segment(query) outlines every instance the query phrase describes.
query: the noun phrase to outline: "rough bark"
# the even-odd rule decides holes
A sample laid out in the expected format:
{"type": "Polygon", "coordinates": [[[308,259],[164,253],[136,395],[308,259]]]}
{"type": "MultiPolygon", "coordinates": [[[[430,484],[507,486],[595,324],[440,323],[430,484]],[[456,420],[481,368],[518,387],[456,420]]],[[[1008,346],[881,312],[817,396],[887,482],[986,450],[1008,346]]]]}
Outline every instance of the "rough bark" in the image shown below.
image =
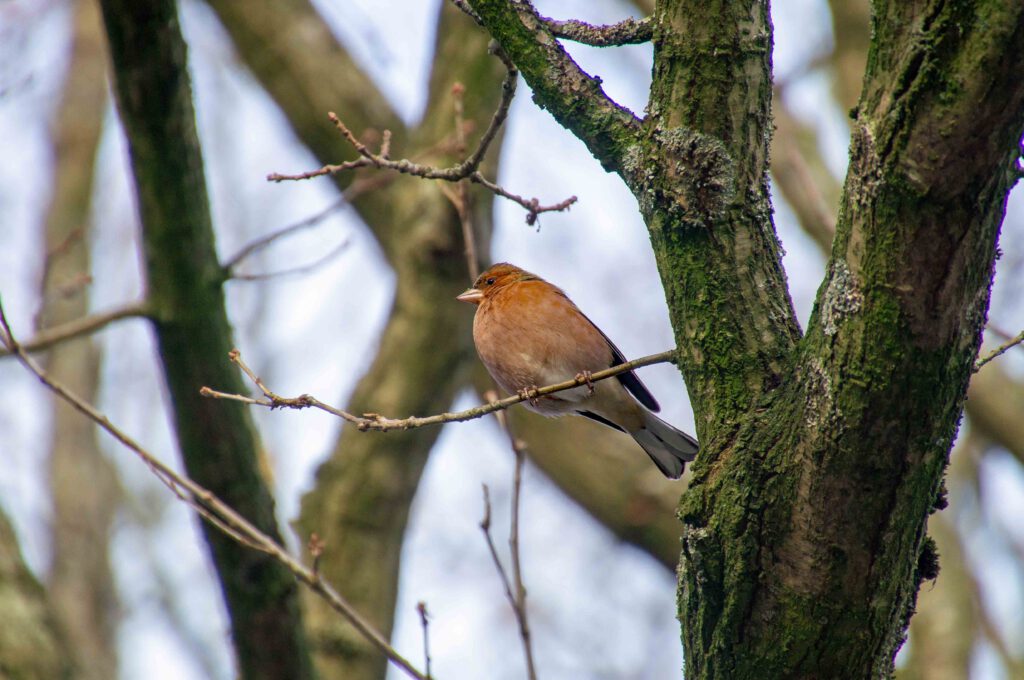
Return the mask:
{"type": "MultiPolygon", "coordinates": [[[[118,107],[127,137],[141,220],[147,282],[161,361],[173,408],[175,430],[188,474],[271,536],[280,541],[271,495],[258,470],[259,445],[248,410],[244,405],[206,400],[198,395],[201,385],[214,385],[231,392],[244,392],[246,387],[226,357],[233,344],[224,305],[221,270],[217,262],[185,53],[174,2],[143,3],[105,0],[101,3],[112,57],[118,107]]],[[[204,523],[204,529],[227,605],[241,676],[245,678],[309,678],[313,673],[301,623],[296,581],[285,569],[266,556],[241,545],[204,523]]]]}
{"type": "Polygon", "coordinates": [[[540,104],[587,144],[605,167],[619,172],[637,197],[652,237],[703,446],[692,486],[683,501],[684,545],[679,596],[688,674],[693,677],[876,677],[888,675],[916,594],[925,518],[934,504],[983,326],[997,235],[1022,127],[1021,8],[1015,3],[880,3],[876,6],[874,40],[851,149],[851,163],[832,258],[806,338],[799,337],[785,291],[765,188],[769,122],[771,29],[764,3],[660,3],[656,9],[655,62],[651,99],[638,150],[629,140],[637,124],[609,118],[604,94],[587,86],[526,3],[472,0],[475,10],[521,68],[540,104]],[[574,87],[580,101],[568,107],[564,91],[574,87]]]}
{"type": "MultiPolygon", "coordinates": [[[[108,553],[113,522],[119,504],[120,488],[114,467],[100,451],[94,425],[59,398],[52,405],[52,437],[49,462],[53,510],[51,526],[53,552],[47,586],[53,610],[66,639],[77,678],[104,680],[117,676],[116,630],[118,602],[108,553]]],[[[52,137],[55,157],[54,188],[46,221],[46,255],[39,326],[47,329],[88,315],[91,269],[88,236],[95,156],[101,134],[107,98],[105,78],[106,58],[98,5],[92,0],[76,1],[71,58],[52,137]]],[[[100,355],[91,338],[85,336],[59,344],[46,356],[48,374],[88,401],[95,403],[98,391],[100,355]]]]}

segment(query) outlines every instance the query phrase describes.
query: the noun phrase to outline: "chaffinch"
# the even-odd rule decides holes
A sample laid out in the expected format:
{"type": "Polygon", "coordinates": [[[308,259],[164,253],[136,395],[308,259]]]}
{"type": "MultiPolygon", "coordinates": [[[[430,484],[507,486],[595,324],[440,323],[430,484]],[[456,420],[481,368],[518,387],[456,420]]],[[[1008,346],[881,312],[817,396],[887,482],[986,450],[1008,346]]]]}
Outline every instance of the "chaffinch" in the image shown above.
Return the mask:
{"type": "MultiPolygon", "coordinates": [[[[561,382],[624,363],[624,356],[604,333],[578,309],[562,290],[537,276],[508,263],[499,263],[482,273],[473,285],[456,299],[477,305],[473,327],[474,342],[481,360],[500,387],[513,394],[524,394],[537,387],[561,382]]],[[[698,450],[698,441],[653,415],[661,407],[637,376],[631,370],[605,380],[525,401],[527,408],[548,417],[577,414],[630,434],[666,476],[675,480],[681,476],[686,462],[694,459],[698,450]]]]}

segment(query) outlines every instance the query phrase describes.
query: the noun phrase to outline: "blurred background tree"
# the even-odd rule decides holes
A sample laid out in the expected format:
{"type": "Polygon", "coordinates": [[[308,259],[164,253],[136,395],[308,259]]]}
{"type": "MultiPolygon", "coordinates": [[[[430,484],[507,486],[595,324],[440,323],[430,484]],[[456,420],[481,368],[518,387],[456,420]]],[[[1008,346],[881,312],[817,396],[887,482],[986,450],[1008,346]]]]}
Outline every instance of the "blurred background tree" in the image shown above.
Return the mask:
{"type": "MultiPolygon", "coordinates": [[[[452,144],[452,84],[463,82],[471,143],[483,129],[497,101],[502,67],[486,50],[487,36],[447,3],[237,3],[213,1],[181,4],[219,262],[228,262],[247,242],[324,212],[311,228],[244,259],[226,283],[226,312],[235,328],[235,344],[274,390],[332,398],[356,413],[427,414],[474,402],[485,387],[470,342],[470,312],[451,300],[469,281],[457,214],[436,185],[411,178],[390,179],[369,191],[352,189],[365,176],[341,175],[304,184],[263,184],[267,172],[305,170],[352,156],[325,116],[334,109],[355,132],[391,130],[393,154],[445,165],[458,157],[452,144]],[[250,282],[244,277],[314,262],[346,241],[336,257],[309,271],[250,282]]],[[[19,532],[0,535],[14,564],[20,547],[42,588],[21,568],[3,569],[3,590],[37,604],[2,607],[34,619],[23,640],[0,641],[0,667],[14,677],[53,677],[53,669],[31,670],[57,644],[74,677],[260,677],[259,663],[236,662],[229,632],[241,623],[223,607],[214,574],[231,566],[205,557],[196,522],[134,463],[75,417],[49,401],[15,365],[4,361],[0,448],[7,459],[0,495],[19,532]],[[39,652],[20,656],[7,650],[26,646],[39,652]]],[[[420,645],[414,602],[425,599],[431,612],[434,669],[438,677],[523,677],[513,627],[477,529],[481,480],[493,487],[499,512],[512,468],[507,444],[489,421],[373,436],[310,413],[251,413],[261,434],[247,460],[213,471],[229,485],[250,473],[274,493],[279,526],[295,523],[298,547],[313,530],[327,541],[322,572],[413,659],[420,645]]],[[[17,328],[43,330],[114,308],[123,319],[154,314],[134,301],[142,299],[142,250],[121,130],[108,100],[97,8],[91,1],[12,3],[0,9],[5,69],[0,72],[0,126],[6,142],[0,291],[17,328]]],[[[672,596],[680,533],[674,510],[682,487],[664,480],[628,440],[581,420],[548,421],[513,411],[513,424],[532,455],[524,508],[524,557],[541,675],[548,677],[667,677],[681,662],[672,596]]],[[[906,677],[1021,677],[1022,598],[1022,488],[1024,364],[1012,352],[974,376],[965,427],[948,476],[950,507],[930,520],[945,571],[924,586],[897,673],[906,677]]],[[[502,140],[492,150],[484,170],[518,193],[553,202],[577,193],[572,213],[544,215],[538,231],[522,227],[523,211],[472,190],[481,261],[509,259],[559,282],[632,358],[673,346],[655,262],[633,200],[616,178],[601,174],[584,148],[531,106],[523,86],[502,140]]],[[[805,324],[834,230],[848,136],[844,115],[859,97],[869,33],[867,2],[805,2],[774,8],[777,33],[773,189],[794,302],[805,324]]],[[[48,348],[48,368],[172,461],[177,441],[189,461],[188,443],[171,423],[198,419],[223,405],[164,398],[153,338],[141,321],[118,320],[97,333],[48,348]]],[[[310,649],[325,677],[382,678],[385,662],[315,600],[302,601],[310,649]]],[[[572,45],[573,56],[589,71],[603,74],[609,94],[639,113],[650,82],[650,45],[604,51],[572,45]]],[[[995,345],[1024,326],[1019,297],[1021,207],[1014,196],[1005,227],[988,337],[995,345]]],[[[613,2],[538,5],[542,13],[606,23],[652,11],[650,5],[613,2]]],[[[665,366],[644,371],[671,420],[693,431],[677,371],[665,366]]]]}

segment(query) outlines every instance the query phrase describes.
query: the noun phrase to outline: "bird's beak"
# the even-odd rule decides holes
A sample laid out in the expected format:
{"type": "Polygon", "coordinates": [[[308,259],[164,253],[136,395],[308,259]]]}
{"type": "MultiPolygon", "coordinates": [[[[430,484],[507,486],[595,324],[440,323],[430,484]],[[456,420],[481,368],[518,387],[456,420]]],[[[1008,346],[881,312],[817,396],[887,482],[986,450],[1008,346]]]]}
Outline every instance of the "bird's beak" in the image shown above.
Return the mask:
{"type": "Polygon", "coordinates": [[[474,304],[479,304],[483,297],[483,293],[479,289],[471,287],[456,297],[455,299],[461,301],[474,304]]]}

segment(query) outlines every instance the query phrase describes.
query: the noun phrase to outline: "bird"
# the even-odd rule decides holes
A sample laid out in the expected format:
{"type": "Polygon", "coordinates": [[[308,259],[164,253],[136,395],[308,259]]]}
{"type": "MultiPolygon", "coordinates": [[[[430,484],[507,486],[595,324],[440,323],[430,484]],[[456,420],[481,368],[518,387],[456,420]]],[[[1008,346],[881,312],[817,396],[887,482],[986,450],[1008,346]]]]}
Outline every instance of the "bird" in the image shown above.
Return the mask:
{"type": "Polygon", "coordinates": [[[572,414],[583,416],[631,435],[666,477],[677,480],[698,452],[698,441],[656,416],[659,404],[633,371],[624,372],[605,380],[590,382],[590,374],[626,362],[623,354],[605,334],[577,307],[561,289],[538,276],[506,262],[500,262],[481,273],[472,286],[455,299],[477,305],[473,323],[473,338],[478,355],[492,377],[503,390],[524,397],[524,406],[549,418],[572,414]],[[586,385],[530,399],[531,391],[538,387],[581,378],[586,385]]]}

